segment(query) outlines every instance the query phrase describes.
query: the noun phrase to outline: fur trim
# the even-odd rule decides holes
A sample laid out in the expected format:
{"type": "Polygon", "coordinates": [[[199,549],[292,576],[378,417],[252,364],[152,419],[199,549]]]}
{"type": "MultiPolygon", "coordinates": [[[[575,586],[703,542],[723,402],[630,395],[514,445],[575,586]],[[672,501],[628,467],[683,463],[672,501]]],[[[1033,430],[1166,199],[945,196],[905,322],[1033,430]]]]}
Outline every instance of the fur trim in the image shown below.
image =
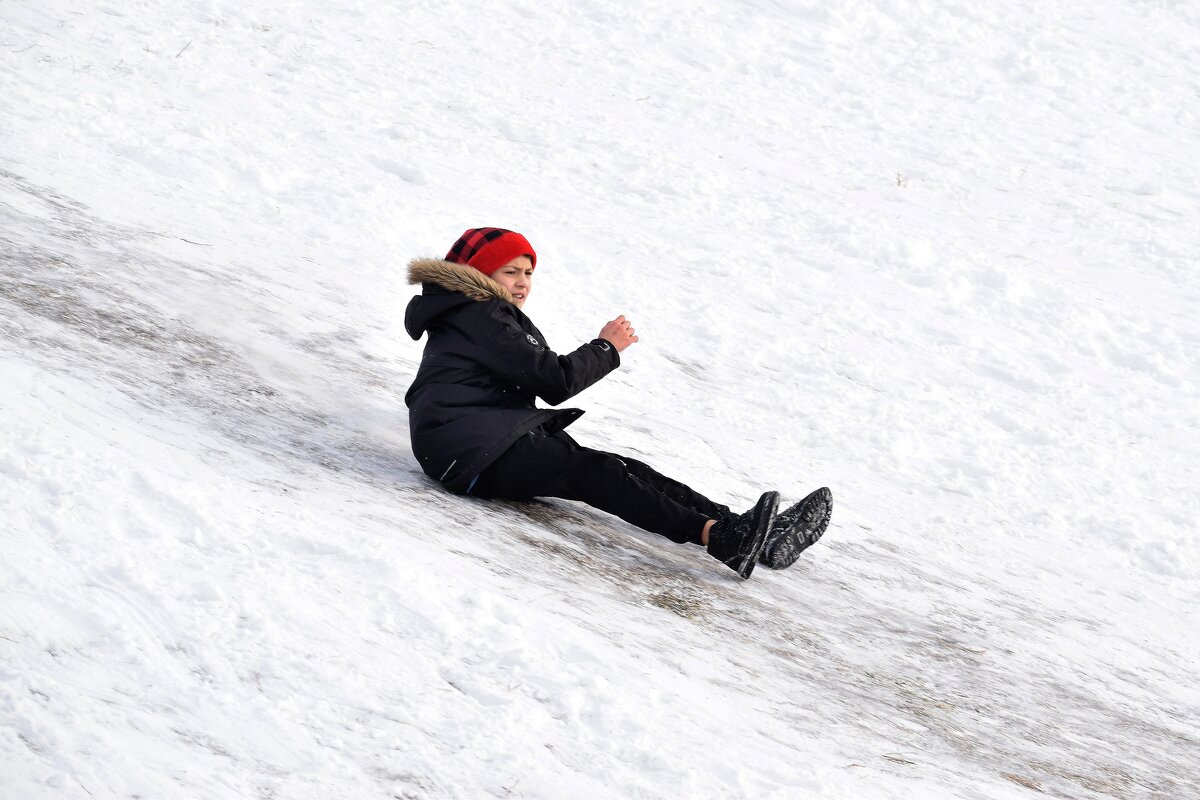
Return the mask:
{"type": "Polygon", "coordinates": [[[449,291],[461,293],[476,301],[486,301],[498,298],[516,306],[515,300],[510,292],[493,279],[472,267],[440,259],[418,258],[408,262],[408,283],[413,284],[433,283],[449,291]]]}

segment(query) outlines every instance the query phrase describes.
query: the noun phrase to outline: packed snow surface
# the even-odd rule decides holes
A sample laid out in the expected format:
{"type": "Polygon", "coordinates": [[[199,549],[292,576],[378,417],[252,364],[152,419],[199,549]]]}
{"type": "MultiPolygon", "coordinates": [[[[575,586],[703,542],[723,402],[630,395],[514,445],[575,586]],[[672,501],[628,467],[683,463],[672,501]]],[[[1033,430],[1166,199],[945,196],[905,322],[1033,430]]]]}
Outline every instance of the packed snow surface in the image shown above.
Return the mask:
{"type": "Polygon", "coordinates": [[[1200,10],[1194,2],[832,0],[630,3],[283,1],[0,2],[0,798],[723,798],[1183,798],[1200,796],[1200,280],[1194,262],[1200,250],[1200,10]],[[529,313],[557,350],[570,350],[625,313],[641,335],[616,373],[569,403],[589,410],[572,430],[585,444],[631,454],[737,508],[775,487],[791,502],[823,484],[835,492],[832,528],[792,569],[741,581],[711,558],[570,502],[488,503],[448,496],[413,463],[403,396],[422,351],[402,330],[408,258],[441,255],[463,229],[490,224],[525,232],[540,252],[529,313]]]}

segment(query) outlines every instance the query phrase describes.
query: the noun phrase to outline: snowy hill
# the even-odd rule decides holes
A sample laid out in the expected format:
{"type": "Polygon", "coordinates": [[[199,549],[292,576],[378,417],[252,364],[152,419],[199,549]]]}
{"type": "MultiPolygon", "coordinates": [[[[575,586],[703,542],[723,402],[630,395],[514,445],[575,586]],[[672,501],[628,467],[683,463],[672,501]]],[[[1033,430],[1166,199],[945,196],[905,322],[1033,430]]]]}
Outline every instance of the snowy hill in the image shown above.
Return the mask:
{"type": "Polygon", "coordinates": [[[752,2],[670,3],[656,10],[609,3],[145,2],[122,4],[0,3],[0,798],[462,797],[1181,798],[1200,795],[1200,558],[1200,304],[1196,96],[1200,95],[1200,12],[1189,2],[752,2]],[[630,453],[736,507],[775,487],[790,501],[823,484],[835,491],[834,525],[794,568],[741,583],[713,560],[572,503],[488,504],[446,495],[412,461],[403,396],[422,351],[401,329],[409,257],[441,254],[466,226],[519,229],[539,248],[538,287],[525,309],[559,350],[570,350],[624,312],[642,336],[617,372],[570,403],[589,410],[572,431],[586,444],[630,453]]]}

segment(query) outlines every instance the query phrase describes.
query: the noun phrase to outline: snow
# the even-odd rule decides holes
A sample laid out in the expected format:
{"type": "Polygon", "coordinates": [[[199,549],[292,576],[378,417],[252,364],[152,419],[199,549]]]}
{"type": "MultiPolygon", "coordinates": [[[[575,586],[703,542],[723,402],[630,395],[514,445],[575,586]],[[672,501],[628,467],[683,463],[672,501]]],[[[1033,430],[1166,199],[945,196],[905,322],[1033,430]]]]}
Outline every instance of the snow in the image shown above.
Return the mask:
{"type": "Polygon", "coordinates": [[[0,748],[0,797],[466,797],[1179,798],[1200,794],[1200,620],[1200,280],[1190,265],[1200,248],[1200,169],[1194,156],[1200,74],[1200,10],[1179,2],[832,2],[665,4],[262,2],[0,3],[0,748]],[[570,350],[623,312],[640,334],[619,371],[572,402],[589,410],[573,430],[586,444],[630,453],[736,507],[775,487],[790,501],[826,484],[836,496],[831,530],[793,569],[740,582],[710,559],[572,503],[488,504],[445,495],[412,462],[403,396],[421,352],[401,329],[407,259],[441,254],[466,226],[517,228],[539,247],[537,283],[526,309],[558,350],[570,350]]]}

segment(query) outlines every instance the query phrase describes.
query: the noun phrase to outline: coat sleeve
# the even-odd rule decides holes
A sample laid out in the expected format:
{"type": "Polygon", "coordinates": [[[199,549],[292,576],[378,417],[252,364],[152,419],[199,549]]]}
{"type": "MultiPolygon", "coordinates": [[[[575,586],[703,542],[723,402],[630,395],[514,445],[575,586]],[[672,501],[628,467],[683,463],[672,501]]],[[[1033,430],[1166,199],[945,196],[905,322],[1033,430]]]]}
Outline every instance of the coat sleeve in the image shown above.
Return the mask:
{"type": "Polygon", "coordinates": [[[521,391],[539,397],[550,405],[558,405],[594,384],[620,365],[619,354],[613,345],[604,339],[596,339],[565,355],[559,355],[550,350],[536,337],[523,330],[514,318],[498,309],[493,309],[489,315],[489,323],[480,350],[484,366],[521,391]]]}

